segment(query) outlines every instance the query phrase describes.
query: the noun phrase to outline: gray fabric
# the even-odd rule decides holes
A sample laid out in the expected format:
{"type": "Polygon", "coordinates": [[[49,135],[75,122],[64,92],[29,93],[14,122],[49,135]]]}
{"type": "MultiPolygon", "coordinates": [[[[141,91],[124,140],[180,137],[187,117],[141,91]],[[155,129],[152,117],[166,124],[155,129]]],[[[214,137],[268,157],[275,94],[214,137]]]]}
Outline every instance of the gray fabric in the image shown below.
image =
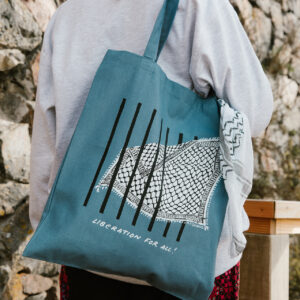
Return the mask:
{"type": "MultiPolygon", "coordinates": [[[[41,54],[32,142],[30,186],[30,219],[32,226],[36,229],[55,177],[78,120],[96,71],[108,48],[131,51],[141,55],[143,54],[157,15],[164,0],[83,0],[68,0],[59,7],[51,19],[46,30],[41,54]]],[[[196,91],[205,97],[212,86],[218,97],[222,98],[236,109],[245,113],[249,120],[252,136],[257,136],[262,132],[270,121],[273,105],[273,98],[271,88],[267,78],[234,9],[228,0],[181,0],[167,41],[158,60],[159,64],[171,80],[196,91]]],[[[240,260],[241,254],[233,258],[229,254],[229,249],[232,242],[230,234],[223,234],[218,250],[216,265],[216,276],[231,268],[240,260]]],[[[224,227],[229,226],[228,213],[225,217],[224,227]]],[[[247,217],[243,214],[244,227],[247,223],[247,217]]]]}
{"type": "MultiPolygon", "coordinates": [[[[243,219],[243,214],[247,216],[243,206],[252,188],[253,168],[253,151],[249,123],[247,117],[244,113],[239,112],[232,108],[222,99],[218,99],[221,106],[220,113],[221,113],[220,124],[220,162],[222,174],[229,200],[228,203],[229,224],[231,228],[223,228],[223,231],[228,230],[232,236],[232,240],[230,253],[233,258],[242,253],[246,245],[247,241],[242,231],[249,229],[250,222],[245,223],[243,219]]],[[[225,235],[221,233],[221,239],[225,235]]]]}

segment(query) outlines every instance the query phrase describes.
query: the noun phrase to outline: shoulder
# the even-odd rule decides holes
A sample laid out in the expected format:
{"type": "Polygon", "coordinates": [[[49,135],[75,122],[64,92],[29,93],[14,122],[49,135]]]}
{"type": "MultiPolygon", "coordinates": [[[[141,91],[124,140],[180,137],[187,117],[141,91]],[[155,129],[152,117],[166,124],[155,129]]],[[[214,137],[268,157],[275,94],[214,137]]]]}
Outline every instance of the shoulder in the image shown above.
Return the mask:
{"type": "Polygon", "coordinates": [[[235,23],[239,22],[239,19],[237,13],[229,0],[180,0],[179,5],[179,12],[185,20],[184,23],[191,23],[191,26],[196,28],[197,31],[201,29],[201,32],[209,30],[213,30],[213,27],[218,26],[222,24],[235,23]]]}
{"type": "Polygon", "coordinates": [[[193,11],[197,16],[201,16],[203,20],[204,19],[208,19],[216,16],[220,19],[224,19],[229,16],[227,15],[233,14],[232,13],[236,15],[236,13],[230,1],[231,0],[180,0],[180,6],[183,7],[189,11],[193,11]]]}
{"type": "MultiPolygon", "coordinates": [[[[60,4],[60,5],[55,11],[49,21],[48,26],[48,27],[52,28],[57,23],[61,22],[65,20],[73,17],[73,18],[81,11],[82,7],[83,6],[87,4],[86,2],[92,1],[90,0],[81,1],[75,0],[68,0],[60,4]]],[[[76,21],[77,20],[73,19],[75,23],[76,21]]]]}
{"type": "Polygon", "coordinates": [[[195,8],[195,9],[199,9],[204,10],[202,9],[211,10],[230,9],[234,7],[232,5],[230,1],[231,0],[180,0],[180,5],[178,6],[191,6],[195,8]]]}

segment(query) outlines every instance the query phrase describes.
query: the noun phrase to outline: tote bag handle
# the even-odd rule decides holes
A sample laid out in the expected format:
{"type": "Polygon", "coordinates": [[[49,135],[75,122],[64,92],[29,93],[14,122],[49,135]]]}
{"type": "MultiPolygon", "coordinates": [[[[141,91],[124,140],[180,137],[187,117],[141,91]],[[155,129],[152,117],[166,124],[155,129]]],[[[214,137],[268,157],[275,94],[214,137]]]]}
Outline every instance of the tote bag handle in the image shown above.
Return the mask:
{"type": "Polygon", "coordinates": [[[151,59],[156,62],[164,45],[166,41],[171,27],[179,4],[179,0],[165,0],[157,18],[149,40],[146,48],[144,53],[144,57],[147,57],[151,59]]]}

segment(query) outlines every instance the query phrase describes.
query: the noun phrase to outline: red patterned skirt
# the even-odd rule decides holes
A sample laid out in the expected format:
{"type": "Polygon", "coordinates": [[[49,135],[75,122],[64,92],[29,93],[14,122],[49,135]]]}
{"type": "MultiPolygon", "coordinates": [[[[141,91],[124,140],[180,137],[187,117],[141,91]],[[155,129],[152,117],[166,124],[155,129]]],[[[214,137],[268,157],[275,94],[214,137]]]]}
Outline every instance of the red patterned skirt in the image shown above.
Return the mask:
{"type": "MultiPolygon", "coordinates": [[[[128,283],[121,281],[100,276],[87,271],[62,265],[59,278],[60,284],[60,290],[61,300],[80,300],[84,299],[95,300],[112,300],[119,299],[130,300],[141,299],[141,294],[143,299],[144,300],[151,300],[155,299],[168,300],[172,300],[179,299],[153,287],[128,283]]],[[[208,300],[234,300],[239,299],[240,273],[240,262],[239,262],[229,270],[215,278],[214,287],[212,292],[208,300]]]]}

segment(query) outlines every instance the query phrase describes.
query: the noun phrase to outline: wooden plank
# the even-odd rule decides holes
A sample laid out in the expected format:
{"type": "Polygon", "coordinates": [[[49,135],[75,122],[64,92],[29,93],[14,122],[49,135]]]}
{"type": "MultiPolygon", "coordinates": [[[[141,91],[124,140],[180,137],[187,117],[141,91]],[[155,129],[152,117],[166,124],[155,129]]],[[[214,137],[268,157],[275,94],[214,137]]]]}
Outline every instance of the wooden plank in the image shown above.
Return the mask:
{"type": "Polygon", "coordinates": [[[244,207],[249,217],[271,218],[274,218],[275,212],[275,207],[274,200],[254,200],[250,199],[245,202],[245,203],[244,207]]]}
{"type": "Polygon", "coordinates": [[[290,201],[280,200],[276,200],[275,203],[275,213],[274,218],[277,219],[300,219],[300,201],[290,201]]]}
{"type": "Polygon", "coordinates": [[[268,234],[300,234],[300,201],[269,200],[254,200],[250,199],[245,202],[244,208],[246,212],[249,217],[250,222],[250,226],[247,232],[251,233],[268,234]]]}
{"type": "Polygon", "coordinates": [[[249,217],[250,225],[248,230],[244,232],[254,233],[265,234],[274,234],[276,231],[275,224],[275,220],[273,220],[269,218],[261,218],[249,217]]]}
{"type": "Polygon", "coordinates": [[[300,234],[300,219],[277,219],[276,222],[276,226],[275,233],[278,234],[300,234]]]}
{"type": "Polygon", "coordinates": [[[300,234],[300,219],[280,219],[274,220],[276,219],[261,218],[249,217],[250,223],[249,229],[245,232],[251,233],[268,234],[300,234]]]}

